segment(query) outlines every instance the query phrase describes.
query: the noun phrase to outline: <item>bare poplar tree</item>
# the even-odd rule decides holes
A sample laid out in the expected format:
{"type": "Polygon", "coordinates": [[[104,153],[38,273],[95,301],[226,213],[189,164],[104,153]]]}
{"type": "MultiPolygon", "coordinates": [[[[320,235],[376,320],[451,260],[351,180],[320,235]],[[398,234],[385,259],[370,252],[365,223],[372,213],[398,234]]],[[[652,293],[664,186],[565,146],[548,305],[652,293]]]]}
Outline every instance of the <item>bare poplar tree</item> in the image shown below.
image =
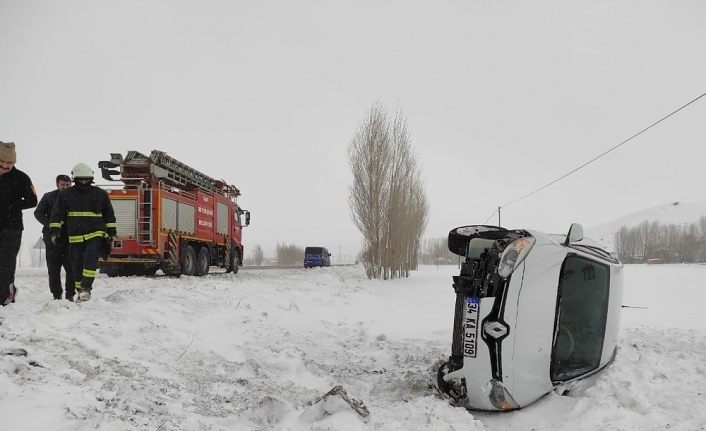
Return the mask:
{"type": "Polygon", "coordinates": [[[258,266],[263,264],[264,258],[264,253],[260,245],[255,245],[250,253],[246,254],[246,256],[243,263],[246,265],[253,265],[258,266]]]}
{"type": "Polygon", "coordinates": [[[262,264],[264,260],[264,253],[262,248],[260,245],[256,245],[253,249],[252,253],[253,264],[257,266],[263,265],[262,264]]]}
{"type": "Polygon", "coordinates": [[[364,239],[364,244],[362,260],[369,278],[379,278],[382,274],[382,257],[379,252],[382,248],[386,208],[385,198],[389,192],[387,179],[391,161],[391,153],[389,147],[389,124],[385,113],[378,104],[371,108],[367,116],[359,126],[357,133],[352,142],[349,149],[349,163],[353,172],[354,180],[349,189],[349,203],[352,217],[355,224],[362,234],[364,239]]]}
{"type": "Polygon", "coordinates": [[[419,255],[420,239],[428,220],[428,204],[417,158],[412,148],[406,119],[399,110],[391,121],[383,108],[376,103],[361,124],[349,148],[349,162],[354,178],[349,190],[349,204],[353,221],[364,237],[364,250],[362,258],[368,277],[385,279],[408,276],[410,270],[416,269],[419,255]]]}

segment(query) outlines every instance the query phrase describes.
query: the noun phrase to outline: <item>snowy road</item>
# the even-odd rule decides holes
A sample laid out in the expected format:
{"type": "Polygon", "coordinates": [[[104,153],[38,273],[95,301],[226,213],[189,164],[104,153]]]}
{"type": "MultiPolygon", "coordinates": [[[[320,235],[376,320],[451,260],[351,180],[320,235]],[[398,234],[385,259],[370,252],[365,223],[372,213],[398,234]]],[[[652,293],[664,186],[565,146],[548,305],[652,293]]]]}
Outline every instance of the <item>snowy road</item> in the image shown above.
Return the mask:
{"type": "Polygon", "coordinates": [[[43,271],[25,269],[18,274],[19,302],[0,311],[0,351],[27,350],[27,356],[0,355],[0,413],[4,430],[267,430],[488,430],[705,429],[706,412],[696,407],[706,402],[706,329],[696,313],[706,297],[703,282],[706,266],[630,266],[626,268],[626,303],[649,308],[625,310],[619,356],[608,369],[567,396],[550,395],[522,411],[506,414],[469,413],[439,397],[433,386],[437,364],[449,355],[453,301],[451,278],[455,267],[423,268],[408,280],[368,281],[360,267],[337,267],[308,269],[242,270],[239,274],[197,278],[98,278],[92,301],[80,305],[51,300],[43,271]],[[365,419],[346,406],[332,405],[329,412],[308,406],[337,384],[343,386],[351,396],[364,402],[371,414],[365,419]]]}

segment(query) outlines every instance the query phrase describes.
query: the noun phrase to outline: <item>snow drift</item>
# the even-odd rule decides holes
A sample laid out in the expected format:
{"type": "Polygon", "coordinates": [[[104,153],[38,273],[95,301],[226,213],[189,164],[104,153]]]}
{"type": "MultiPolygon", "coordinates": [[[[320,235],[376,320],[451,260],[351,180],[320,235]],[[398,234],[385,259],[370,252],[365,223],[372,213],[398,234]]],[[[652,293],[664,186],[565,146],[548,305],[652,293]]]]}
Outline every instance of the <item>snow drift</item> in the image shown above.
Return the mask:
{"type": "Polygon", "coordinates": [[[98,278],[92,301],[80,305],[51,299],[43,270],[23,270],[18,274],[19,302],[0,310],[0,416],[5,430],[327,430],[495,430],[704,429],[706,411],[698,407],[706,402],[706,328],[700,308],[706,293],[703,287],[706,265],[626,266],[625,270],[625,304],[647,308],[625,309],[616,360],[601,373],[571,388],[566,396],[551,393],[526,409],[506,414],[471,412],[450,405],[434,388],[436,368],[448,356],[452,330],[454,297],[450,279],[457,267],[425,267],[408,280],[369,281],[360,267],[275,270],[244,269],[240,274],[202,277],[98,278]],[[347,398],[363,404],[369,415],[361,415],[339,392],[322,401],[322,397],[338,385],[344,389],[347,398]]]}

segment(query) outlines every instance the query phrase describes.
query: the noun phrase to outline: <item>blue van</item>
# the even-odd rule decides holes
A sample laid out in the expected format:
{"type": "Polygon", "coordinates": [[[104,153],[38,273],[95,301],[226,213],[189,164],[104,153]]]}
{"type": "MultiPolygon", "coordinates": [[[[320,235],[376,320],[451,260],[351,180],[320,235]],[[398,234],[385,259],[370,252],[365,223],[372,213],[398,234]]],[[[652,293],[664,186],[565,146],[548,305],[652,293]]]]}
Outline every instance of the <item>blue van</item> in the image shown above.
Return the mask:
{"type": "Polygon", "coordinates": [[[307,268],[319,266],[320,267],[326,267],[330,266],[330,257],[331,255],[325,247],[306,247],[304,255],[304,267],[307,268]]]}

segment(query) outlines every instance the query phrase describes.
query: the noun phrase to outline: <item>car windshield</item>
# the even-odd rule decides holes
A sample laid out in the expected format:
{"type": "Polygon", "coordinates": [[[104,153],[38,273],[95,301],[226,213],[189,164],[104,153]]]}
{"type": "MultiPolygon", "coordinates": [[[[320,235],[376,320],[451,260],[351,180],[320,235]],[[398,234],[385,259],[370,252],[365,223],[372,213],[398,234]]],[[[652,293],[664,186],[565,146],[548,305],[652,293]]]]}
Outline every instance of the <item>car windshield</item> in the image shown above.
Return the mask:
{"type": "Polygon", "coordinates": [[[323,248],[321,247],[306,247],[305,250],[305,254],[307,255],[311,255],[313,254],[318,255],[323,254],[323,248]]]}

